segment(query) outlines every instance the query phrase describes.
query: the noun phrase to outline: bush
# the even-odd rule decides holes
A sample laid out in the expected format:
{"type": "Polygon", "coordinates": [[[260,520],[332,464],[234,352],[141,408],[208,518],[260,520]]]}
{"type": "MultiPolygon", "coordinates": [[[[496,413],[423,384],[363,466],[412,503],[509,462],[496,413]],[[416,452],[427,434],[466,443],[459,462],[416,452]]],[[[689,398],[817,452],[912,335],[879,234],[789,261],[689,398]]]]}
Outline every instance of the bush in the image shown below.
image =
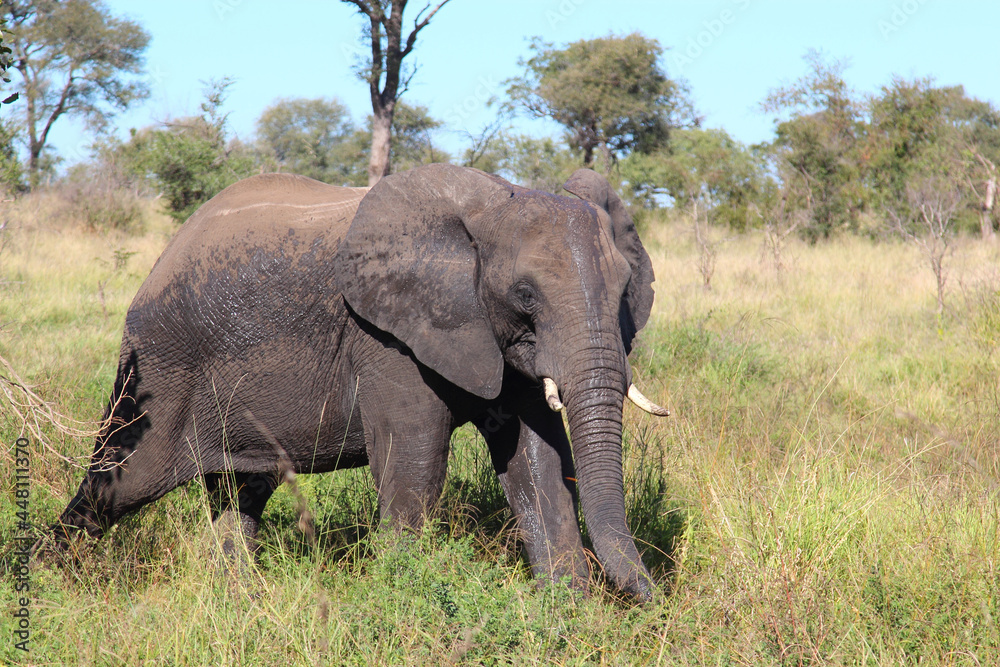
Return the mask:
{"type": "Polygon", "coordinates": [[[208,85],[201,115],[171,120],[158,127],[149,127],[132,132],[128,142],[112,140],[97,147],[98,161],[123,178],[136,191],[152,190],[161,193],[166,203],[167,213],[177,222],[183,222],[205,202],[227,186],[258,171],[258,163],[252,151],[237,140],[229,138],[225,115],[220,113],[226,90],[231,82],[225,79],[208,85]]]}
{"type": "Polygon", "coordinates": [[[0,121],[0,193],[7,192],[19,192],[24,189],[23,176],[23,169],[18,159],[14,142],[16,135],[16,131],[10,124],[0,121]]]}
{"type": "Polygon", "coordinates": [[[140,196],[115,165],[87,163],[74,166],[52,191],[59,203],[57,214],[64,222],[81,227],[90,232],[118,231],[136,235],[143,231],[144,216],[140,196]]]}
{"type": "Polygon", "coordinates": [[[143,217],[139,199],[132,193],[126,190],[95,183],[71,188],[64,194],[66,202],[65,212],[68,218],[90,231],[101,232],[112,230],[139,234],[142,230],[143,217]]]}

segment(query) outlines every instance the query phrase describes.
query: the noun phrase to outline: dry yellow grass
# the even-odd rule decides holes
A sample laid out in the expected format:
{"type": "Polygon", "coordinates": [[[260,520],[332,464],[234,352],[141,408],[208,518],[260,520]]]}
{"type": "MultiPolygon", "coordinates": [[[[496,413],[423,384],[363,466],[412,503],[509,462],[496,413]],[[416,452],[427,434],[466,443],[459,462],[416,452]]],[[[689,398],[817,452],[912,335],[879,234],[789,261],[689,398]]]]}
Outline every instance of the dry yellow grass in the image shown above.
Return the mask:
{"type": "MultiPolygon", "coordinates": [[[[480,441],[465,434],[456,439],[445,510],[450,526],[395,545],[385,534],[354,543],[333,528],[372,523],[371,483],[360,483],[365,471],[299,478],[318,525],[318,549],[298,536],[294,497],[280,489],[269,506],[262,561],[246,588],[215,568],[206,568],[204,495],[196,486],[164,498],[87,551],[78,564],[36,569],[37,661],[55,664],[79,658],[90,664],[414,664],[456,659],[471,663],[638,664],[998,664],[1000,655],[1000,248],[960,238],[949,261],[948,310],[937,317],[933,274],[915,246],[846,236],[813,246],[789,239],[778,274],[758,232],[719,241],[711,291],[702,288],[697,248],[684,220],[655,221],[644,235],[658,277],[655,309],[632,362],[650,397],[671,406],[674,416],[657,422],[629,408],[626,446],[630,519],[672,594],[641,609],[615,604],[600,594],[584,602],[559,591],[535,592],[508,536],[492,539],[503,516],[481,529],[468,517],[494,510],[499,494],[480,441]],[[330,600],[329,617],[320,612],[319,599],[330,600]]],[[[107,398],[126,307],[174,228],[165,217],[150,214],[143,235],[100,235],[58,222],[58,208],[42,199],[23,201],[0,212],[8,224],[0,234],[0,353],[61,412],[78,419],[95,420],[107,398]]],[[[51,521],[79,482],[80,472],[39,454],[34,463],[37,523],[51,521]]],[[[70,456],[86,456],[93,442],[52,433],[53,443],[70,456]]],[[[0,543],[14,530],[9,493],[0,498],[0,543]]],[[[0,405],[0,437],[10,442],[19,430],[0,405]]],[[[5,491],[13,481],[7,465],[0,478],[5,491]]],[[[7,636],[9,619],[2,615],[0,636],[7,636]]],[[[17,658],[2,645],[0,660],[17,658]]]]}

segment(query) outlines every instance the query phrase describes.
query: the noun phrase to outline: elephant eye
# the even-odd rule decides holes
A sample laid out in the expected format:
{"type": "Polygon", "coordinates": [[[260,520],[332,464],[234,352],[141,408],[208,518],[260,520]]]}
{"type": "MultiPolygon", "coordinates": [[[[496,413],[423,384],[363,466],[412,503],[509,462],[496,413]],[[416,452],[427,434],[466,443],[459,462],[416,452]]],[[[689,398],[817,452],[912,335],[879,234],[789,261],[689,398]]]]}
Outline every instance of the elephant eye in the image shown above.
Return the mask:
{"type": "Polygon", "coordinates": [[[513,295],[517,303],[522,310],[530,312],[536,308],[538,301],[537,293],[534,287],[527,283],[519,283],[513,289],[513,295]]]}

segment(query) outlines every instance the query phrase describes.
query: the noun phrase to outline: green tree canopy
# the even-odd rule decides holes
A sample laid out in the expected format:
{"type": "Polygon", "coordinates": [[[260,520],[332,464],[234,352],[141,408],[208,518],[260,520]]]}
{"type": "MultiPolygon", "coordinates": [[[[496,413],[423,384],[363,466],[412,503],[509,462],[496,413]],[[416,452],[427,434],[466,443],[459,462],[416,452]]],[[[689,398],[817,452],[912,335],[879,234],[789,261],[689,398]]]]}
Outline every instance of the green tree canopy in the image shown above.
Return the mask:
{"type": "Polygon", "coordinates": [[[809,69],[808,73],[795,82],[772,90],[761,106],[764,111],[791,115],[786,120],[776,119],[776,138],[767,147],[773,156],[779,178],[785,183],[785,192],[795,197],[789,204],[806,212],[809,222],[804,231],[812,239],[829,236],[833,230],[843,227],[856,229],[859,214],[865,209],[868,194],[863,183],[860,159],[860,148],[865,130],[862,104],[842,78],[847,63],[841,61],[827,62],[821,53],[810,49],[805,58],[809,69]]]}
{"type": "Polygon", "coordinates": [[[673,127],[697,124],[684,86],[668,78],[659,63],[663,49],[656,40],[635,33],[621,37],[615,36],[574,42],[559,50],[535,37],[530,46],[533,56],[519,63],[526,68],[523,76],[509,80],[508,94],[513,104],[535,116],[552,118],[568,129],[568,144],[582,152],[584,165],[593,165],[596,150],[603,155],[606,169],[610,169],[612,161],[633,151],[649,152],[664,145],[673,127]]]}
{"type": "MultiPolygon", "coordinates": [[[[373,118],[368,116],[365,129],[357,129],[344,105],[335,99],[281,99],[269,106],[257,121],[257,145],[264,160],[272,159],[280,170],[304,175],[337,185],[364,186],[368,181],[367,167],[372,139],[373,118]]],[[[433,133],[441,126],[441,122],[431,117],[426,107],[409,105],[399,100],[395,106],[392,136],[391,171],[402,171],[425,163],[449,161],[449,155],[433,145],[433,133]]]]}
{"type": "MultiPolygon", "coordinates": [[[[393,172],[403,171],[424,164],[435,162],[449,162],[451,158],[447,153],[435,147],[433,141],[433,132],[441,127],[442,122],[430,116],[427,107],[420,105],[412,106],[400,100],[396,107],[392,130],[391,167],[393,172]]],[[[373,119],[369,116],[369,129],[373,119]]],[[[368,143],[370,146],[371,138],[368,134],[368,143]]]]}
{"type": "MultiPolygon", "coordinates": [[[[0,13],[0,89],[4,83],[10,83],[10,77],[8,71],[13,64],[13,54],[10,44],[10,38],[5,34],[7,17],[6,13],[0,13]]],[[[10,104],[18,99],[20,93],[16,92],[8,94],[0,101],[0,104],[10,104]]]]}
{"type": "Polygon", "coordinates": [[[256,122],[258,146],[265,157],[273,158],[283,171],[292,172],[337,185],[360,185],[366,182],[367,177],[363,169],[359,169],[367,159],[364,140],[356,136],[358,132],[346,107],[337,99],[312,98],[278,99],[267,107],[256,122]]]}
{"type": "Polygon", "coordinates": [[[919,218],[912,209],[915,184],[920,184],[920,191],[927,190],[927,183],[948,183],[948,189],[960,188],[962,198],[954,219],[959,222],[968,221],[972,225],[981,212],[980,226],[984,236],[992,234],[992,221],[989,215],[996,186],[996,166],[1000,161],[1000,112],[990,104],[967,96],[962,86],[935,87],[930,79],[908,80],[896,77],[870,100],[870,120],[865,148],[867,159],[867,179],[881,209],[897,219],[910,220],[919,218]]]}
{"type": "Polygon", "coordinates": [[[170,120],[158,127],[150,127],[133,132],[128,142],[111,139],[100,147],[100,158],[138,183],[145,183],[162,193],[169,213],[177,222],[183,222],[205,202],[227,186],[258,171],[258,162],[247,147],[229,136],[227,116],[220,111],[232,79],[225,78],[207,83],[200,115],[170,120]]]}
{"type": "Polygon", "coordinates": [[[148,95],[146,83],[138,77],[143,71],[143,56],[150,37],[137,23],[112,16],[100,0],[6,0],[0,7],[9,23],[13,37],[14,66],[21,76],[24,99],[24,124],[28,147],[28,172],[32,185],[38,184],[42,153],[46,149],[51,128],[62,116],[82,117],[92,128],[103,128],[113,113],[148,95]]]}
{"type": "Polygon", "coordinates": [[[669,145],[653,153],[633,153],[621,163],[621,174],[635,201],[647,208],[654,208],[656,195],[667,195],[678,206],[697,205],[706,211],[710,222],[741,230],[752,225],[752,206],[766,196],[773,187],[764,158],[758,153],[730,137],[723,129],[679,129],[672,133],[669,145]]]}
{"type": "Polygon", "coordinates": [[[557,193],[562,190],[562,185],[580,165],[580,156],[550,137],[536,138],[522,134],[515,134],[506,129],[499,129],[474,148],[467,149],[463,157],[463,165],[500,175],[512,182],[528,188],[557,193]]]}

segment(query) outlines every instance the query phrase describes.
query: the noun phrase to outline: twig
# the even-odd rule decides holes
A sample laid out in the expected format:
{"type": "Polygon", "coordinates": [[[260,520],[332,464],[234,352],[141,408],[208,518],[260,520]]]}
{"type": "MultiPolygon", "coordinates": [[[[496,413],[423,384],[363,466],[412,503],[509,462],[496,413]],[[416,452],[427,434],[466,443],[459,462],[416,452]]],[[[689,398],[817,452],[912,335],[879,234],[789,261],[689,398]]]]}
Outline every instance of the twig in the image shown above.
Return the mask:
{"type": "MultiPolygon", "coordinates": [[[[11,365],[4,357],[0,356],[0,392],[16,417],[21,423],[21,432],[26,431],[42,444],[45,449],[61,460],[77,468],[86,469],[87,465],[58,451],[43,434],[43,423],[51,424],[57,431],[68,437],[81,439],[95,437],[100,433],[103,425],[92,422],[76,420],[56,412],[54,408],[40,397],[20,378],[11,365]]],[[[78,457],[84,461],[89,460],[89,456],[78,457]]]]}

